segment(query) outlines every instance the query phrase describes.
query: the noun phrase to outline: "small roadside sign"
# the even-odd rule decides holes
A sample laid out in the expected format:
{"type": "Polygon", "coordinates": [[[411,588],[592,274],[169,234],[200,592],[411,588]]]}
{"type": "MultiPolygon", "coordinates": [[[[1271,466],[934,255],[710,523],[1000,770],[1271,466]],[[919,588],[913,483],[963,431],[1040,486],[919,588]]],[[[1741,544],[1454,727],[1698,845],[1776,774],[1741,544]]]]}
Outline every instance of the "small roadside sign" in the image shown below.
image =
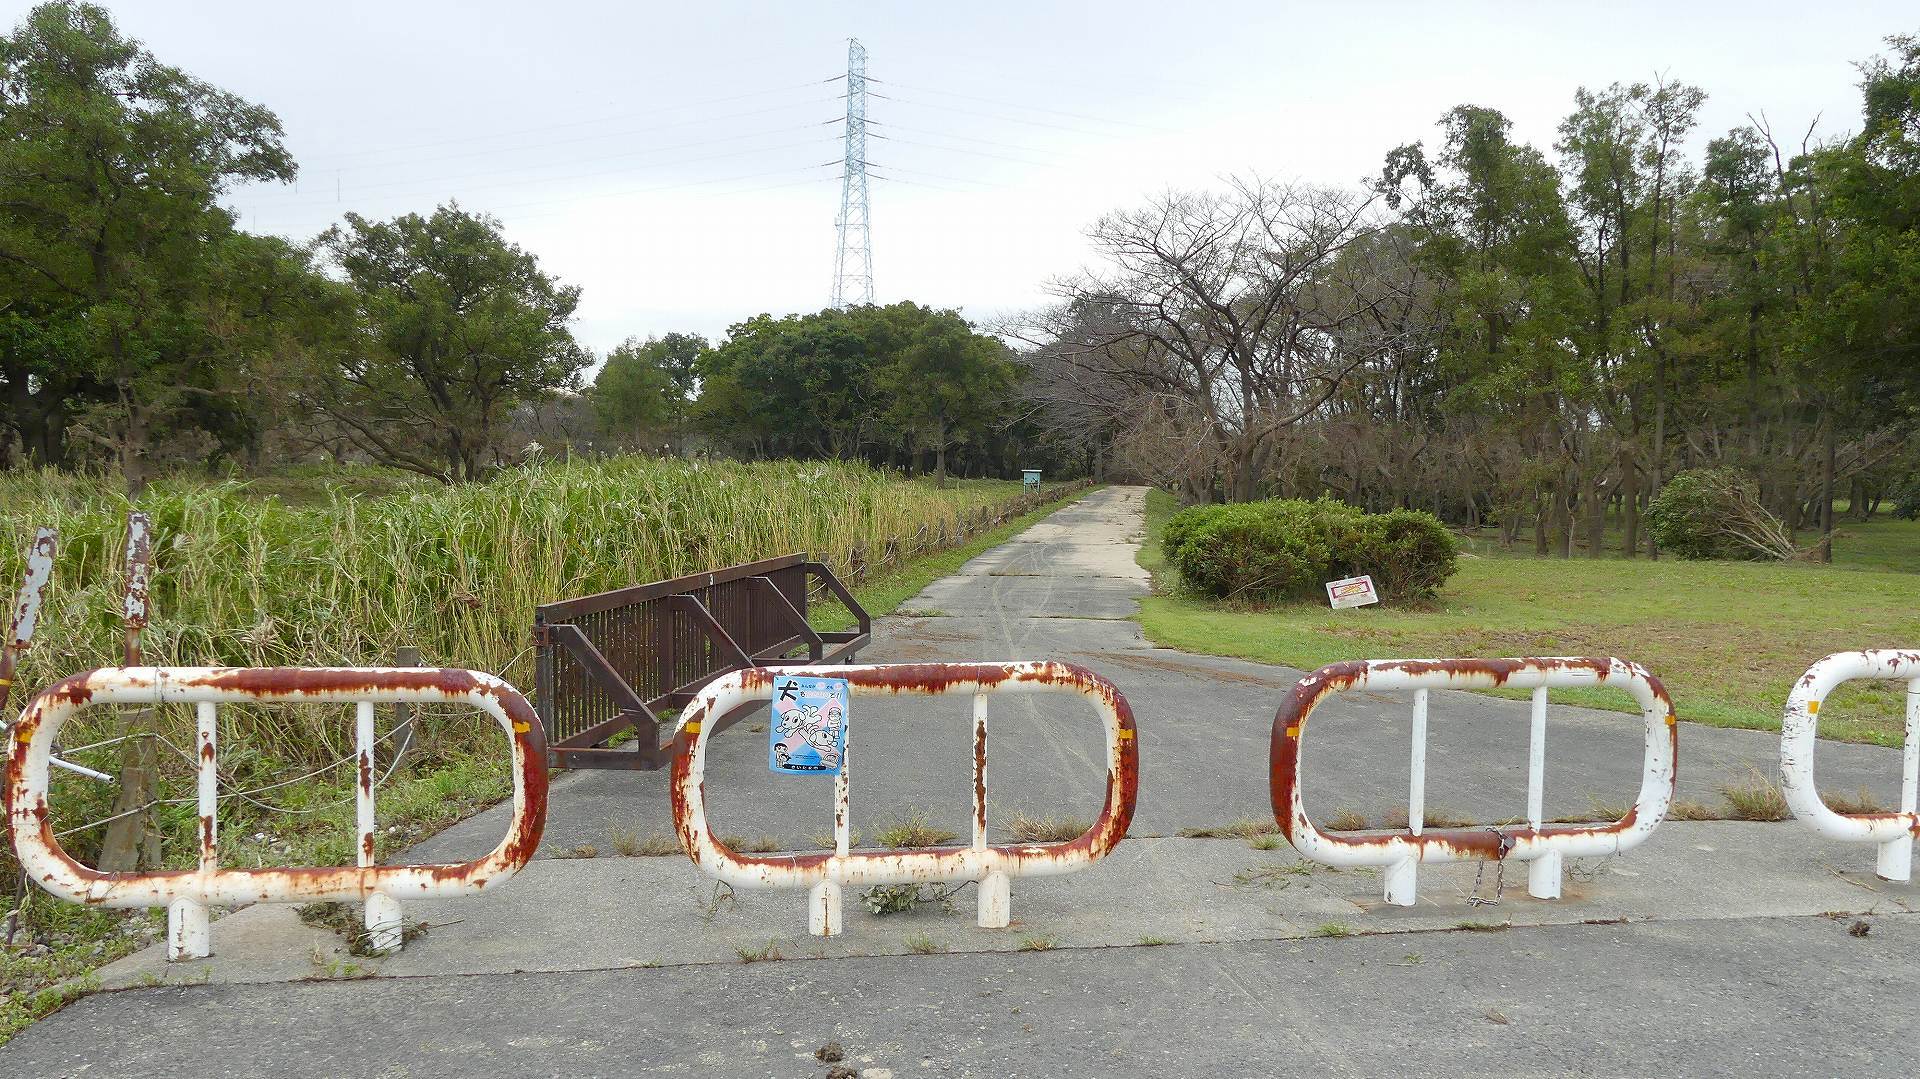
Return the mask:
{"type": "Polygon", "coordinates": [[[775,680],[769,735],[769,768],[778,774],[838,775],[843,765],[849,712],[848,683],[843,679],[782,676],[775,680]]]}
{"type": "Polygon", "coordinates": [[[1327,582],[1325,586],[1330,604],[1333,609],[1347,608],[1379,603],[1379,598],[1369,574],[1357,577],[1327,582]]]}

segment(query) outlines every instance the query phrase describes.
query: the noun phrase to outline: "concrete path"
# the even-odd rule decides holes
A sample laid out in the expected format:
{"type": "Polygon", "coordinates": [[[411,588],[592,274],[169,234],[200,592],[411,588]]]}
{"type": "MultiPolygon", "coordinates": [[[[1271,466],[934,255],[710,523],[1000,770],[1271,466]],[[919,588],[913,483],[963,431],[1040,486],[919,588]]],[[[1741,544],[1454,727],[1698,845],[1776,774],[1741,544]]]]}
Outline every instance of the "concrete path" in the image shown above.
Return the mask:
{"type": "MultiPolygon", "coordinates": [[[[851,1067],[868,1076],[1409,1074],[1904,1075],[1920,980],[1906,959],[1920,939],[1920,886],[1877,881],[1871,848],[1830,843],[1796,823],[1670,822],[1629,856],[1570,865],[1564,899],[1549,904],[1524,896],[1524,871],[1425,866],[1414,908],[1383,907],[1377,871],[1335,871],[1239,839],[1152,838],[1266,816],[1265,753],[1273,709],[1293,671],[1148,647],[1128,617],[1146,582],[1133,561],[1143,492],[1119,488],[1092,495],[932,586],[878,628],[872,660],[1068,658],[1111,676],[1132,703],[1141,728],[1143,784],[1132,840],[1083,874],[1014,882],[1012,928],[975,928],[970,889],[902,914],[870,915],[850,892],[843,937],[808,937],[799,893],[729,893],[678,857],[607,857],[617,846],[667,831],[663,774],[579,773],[555,783],[546,855],[589,844],[601,857],[541,857],[507,887],[477,900],[410,904],[431,929],[395,957],[360,960],[282,907],[254,906],[214,923],[215,957],[170,967],[152,950],[102,970],[106,985],[134,987],[85,999],[0,1047],[0,1075],[828,1075],[815,1050],[836,1041],[851,1067]]],[[[964,833],[970,756],[965,702],[859,701],[854,712],[856,826],[867,835],[909,811],[964,833]]],[[[1018,812],[1089,817],[1097,805],[1099,744],[1089,711],[1018,699],[995,704],[988,781],[994,823],[1018,812]]],[[[1428,803],[1488,820],[1513,816],[1525,797],[1525,704],[1453,692],[1434,696],[1428,803]]],[[[1367,695],[1317,711],[1306,763],[1310,812],[1352,808],[1377,820],[1405,800],[1407,716],[1404,700],[1367,695]]],[[[763,744],[744,723],[717,741],[706,784],[719,830],[810,846],[829,821],[826,784],[767,775],[763,744]]],[[[1638,786],[1640,743],[1635,716],[1556,707],[1549,739],[1549,814],[1622,804],[1638,786]]],[[[1776,736],[1682,725],[1682,794],[1705,802],[1752,766],[1771,771],[1776,736]]],[[[1897,751],[1823,743],[1823,783],[1895,793],[1897,751]]],[[[414,849],[420,860],[465,856],[493,844],[503,825],[493,810],[414,849]]]]}
{"type": "MultiPolygon", "coordinates": [[[[937,582],[875,626],[875,646],[861,657],[874,662],[1061,658],[1111,678],[1129,700],[1139,726],[1142,785],[1132,835],[1167,836],[1270,816],[1266,759],[1274,711],[1301,671],[1152,647],[1131,618],[1149,581],[1134,559],[1143,530],[1144,488],[1108,488],[1073,504],[937,582]]],[[[912,812],[958,835],[970,828],[971,704],[962,698],[860,700],[855,709],[854,829],[868,837],[912,812]]],[[[1103,750],[1093,711],[1077,702],[1013,698],[994,705],[987,788],[997,842],[1011,814],[1094,817],[1100,804],[1103,750]]],[[[1489,823],[1524,813],[1528,724],[1527,703],[1464,693],[1439,693],[1431,703],[1426,801],[1428,810],[1489,823]]],[[[1318,820],[1347,809],[1378,823],[1407,800],[1410,695],[1369,693],[1335,697],[1315,711],[1305,750],[1306,806],[1318,820]]],[[[710,816],[719,831],[791,848],[815,847],[831,826],[830,784],[768,774],[764,729],[741,723],[713,742],[706,776],[710,816]]],[[[1637,715],[1555,705],[1549,719],[1546,816],[1620,814],[1640,787],[1643,733],[1637,715]]],[[[665,775],[657,773],[580,772],[555,782],[543,854],[587,846],[608,853],[622,836],[670,835],[665,775]]],[[[1680,797],[1719,807],[1721,785],[1777,775],[1778,735],[1681,724],[1680,797]]],[[[1849,792],[1864,787],[1890,805],[1899,800],[1899,751],[1845,743],[1821,743],[1818,764],[1823,787],[1849,792]]],[[[483,814],[414,848],[422,861],[473,857],[496,844],[505,827],[505,808],[483,814]]],[[[1614,655],[1633,660],[1633,641],[1611,642],[1614,655]]]]}

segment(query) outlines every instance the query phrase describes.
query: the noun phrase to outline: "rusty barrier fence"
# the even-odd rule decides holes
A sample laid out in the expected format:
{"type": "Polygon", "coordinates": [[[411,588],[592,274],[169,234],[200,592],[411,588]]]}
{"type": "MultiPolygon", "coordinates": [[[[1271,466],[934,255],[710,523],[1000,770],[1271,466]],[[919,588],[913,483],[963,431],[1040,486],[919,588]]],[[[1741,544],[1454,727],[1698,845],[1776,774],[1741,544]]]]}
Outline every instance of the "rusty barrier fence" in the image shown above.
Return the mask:
{"type": "Polygon", "coordinates": [[[1908,881],[1911,877],[1913,839],[1920,834],[1920,813],[1916,813],[1916,798],[1920,793],[1920,651],[1883,649],[1835,653],[1818,661],[1793,685],[1784,710],[1780,751],[1783,793],[1794,816],[1824,836],[1846,842],[1878,844],[1876,874],[1888,881],[1908,881]],[[1901,682],[1906,684],[1902,787],[1899,812],[1842,814],[1829,807],[1818,792],[1814,771],[1817,724],[1823,701],[1841,684],[1858,680],[1901,682]]]}
{"type": "Polygon", "coordinates": [[[368,949],[378,954],[398,949],[403,941],[401,901],[477,895],[507,880],[526,864],[538,845],[546,815],[547,778],[544,733],[530,705],[514,687],[486,673],[456,669],[402,668],[248,668],[122,667],[92,670],[49,686],[30,703],[10,732],[4,792],[12,839],[23,870],[45,890],[72,903],[111,908],[167,907],[169,960],[210,956],[209,907],[264,902],[364,902],[368,949]],[[115,705],[149,707],[167,704],[195,705],[199,843],[197,868],[111,874],[79,863],[62,850],[48,813],[48,774],[52,747],[64,725],[85,708],[115,705]],[[355,704],[357,865],[348,867],[226,868],[219,863],[219,797],[217,710],[221,703],[355,704]],[[470,862],[449,864],[375,865],[374,706],[381,704],[463,704],[500,722],[512,745],[513,811],[507,834],[491,852],[470,862]]]}
{"type": "Polygon", "coordinates": [[[1382,867],[1386,902],[1404,906],[1414,904],[1420,862],[1479,861],[1528,861],[1530,896],[1551,900],[1560,896],[1563,858],[1618,854],[1640,843],[1667,817],[1674,796],[1678,735],[1672,703],[1660,682],[1639,665],[1612,658],[1525,658],[1352,661],[1327,665],[1298,680],[1277,712],[1270,742],[1270,782],[1273,811],[1283,834],[1303,856],[1326,865],[1382,867]],[[1301,744],[1311,711],[1333,694],[1367,690],[1413,690],[1411,752],[1407,830],[1386,834],[1329,834],[1307,816],[1302,797],[1301,744]],[[1495,689],[1532,689],[1527,810],[1524,826],[1431,830],[1423,827],[1428,696],[1432,689],[1495,689]],[[1549,688],[1611,686],[1627,691],[1640,706],[1646,731],[1642,783],[1635,802],[1622,818],[1610,823],[1563,825],[1543,822],[1546,718],[1549,688]]]}
{"type": "Polygon", "coordinates": [[[1014,663],[946,663],[752,668],[729,673],[708,684],[682,718],[675,736],[671,797],[675,827],[686,853],[701,870],[733,886],[757,889],[809,889],[808,930],[815,936],[837,936],[842,929],[843,886],[979,882],[977,923],[987,929],[1009,925],[1011,877],[1062,874],[1085,868],[1109,853],[1128,832],[1138,789],[1138,753],[1133,717],[1125,698],[1109,681],[1077,665],[1045,661],[1014,663]],[[736,852],[717,839],[707,821],[704,785],[711,717],[729,715],[748,703],[772,700],[776,677],[844,678],[852,698],[910,695],[972,697],[973,726],[972,840],[968,846],[862,851],[850,850],[851,763],[855,759],[850,732],[834,787],[834,850],[753,855],[736,852]],[[1069,841],[990,846],[987,842],[985,778],[989,698],[997,694],[1074,694],[1092,701],[1104,722],[1107,765],[1105,800],[1097,820],[1081,835],[1069,841]]]}

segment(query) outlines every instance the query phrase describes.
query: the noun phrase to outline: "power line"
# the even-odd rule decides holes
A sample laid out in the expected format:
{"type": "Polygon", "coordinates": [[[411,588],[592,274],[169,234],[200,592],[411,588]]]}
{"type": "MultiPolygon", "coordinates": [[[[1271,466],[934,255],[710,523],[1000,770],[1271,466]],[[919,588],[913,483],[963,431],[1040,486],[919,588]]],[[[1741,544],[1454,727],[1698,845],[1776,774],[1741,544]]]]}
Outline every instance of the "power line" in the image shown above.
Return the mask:
{"type": "MultiPolygon", "coordinates": [[[[768,176],[811,171],[829,166],[809,165],[795,168],[787,168],[616,191],[576,195],[560,198],[478,208],[478,212],[497,214],[505,211],[559,205],[572,205],[583,202],[614,198],[623,198],[666,191],[700,187],[768,176]]],[[[326,219],[279,223],[277,227],[283,230],[325,227],[338,224],[339,217],[326,219]]],[[[824,182],[834,177],[822,177],[802,182],[824,182]]],[[[798,185],[780,184],[772,187],[794,186],[798,185]]],[[[733,194],[745,192],[725,192],[720,194],[733,194]]]]}
{"type": "Polygon", "coordinates": [[[486,134],[458,137],[430,142],[410,142],[404,145],[342,152],[321,157],[316,160],[326,161],[406,150],[413,150],[529,134],[543,134],[553,130],[634,119],[707,105],[720,104],[829,84],[842,79],[844,75],[836,75],[830,78],[720,97],[696,100],[637,112],[547,124],[536,127],[491,132],[486,134]]]}
{"type": "Polygon", "coordinates": [[[342,172],[351,169],[386,169],[410,164],[435,163],[523,150],[537,150],[582,143],[622,138],[685,127],[709,124],[720,120],[735,119],[785,111],[804,106],[811,107],[838,99],[830,97],[803,100],[766,108],[692,119],[645,127],[514,146],[496,147],[457,154],[439,154],[416,158],[340,168],[310,170],[321,172],[342,172]]]}
{"type": "Polygon", "coordinates": [[[971,150],[955,147],[948,147],[878,133],[874,133],[872,137],[886,139],[891,142],[951,153],[985,157],[1044,168],[1057,168],[1062,166],[1052,163],[1036,161],[983,151],[971,150]]]}
{"type": "MultiPolygon", "coordinates": [[[[638,166],[547,176],[535,176],[507,182],[469,187],[465,190],[485,190],[539,183],[556,183],[614,175],[626,175],[639,171],[769,152],[796,147],[822,145],[835,140],[816,137],[809,139],[673,160],[638,166]]],[[[426,185],[430,188],[469,178],[525,171],[525,166],[447,177],[423,178],[362,185],[347,189],[359,197],[365,189],[426,185]]],[[[671,150],[709,145],[798,130],[810,130],[817,125],[810,125],[695,142],[611,156],[597,160],[609,160],[667,152],[671,150]]],[[[288,206],[307,200],[289,199],[273,199],[247,203],[251,209],[271,209],[277,206],[288,206]]],[[[391,191],[373,196],[374,200],[415,197],[426,192],[414,191],[391,191]]]]}
{"type": "Polygon", "coordinates": [[[1032,126],[1104,138],[1121,138],[1126,137],[1117,133],[1006,115],[912,100],[874,92],[872,96],[911,106],[989,118],[1032,126]]]}
{"type": "Polygon", "coordinates": [[[1120,120],[1094,115],[1054,109],[1017,102],[1012,102],[895,82],[875,78],[872,82],[904,88],[914,92],[927,93],[1067,117],[1109,124],[1166,132],[1171,129],[1129,120],[1120,120]]]}

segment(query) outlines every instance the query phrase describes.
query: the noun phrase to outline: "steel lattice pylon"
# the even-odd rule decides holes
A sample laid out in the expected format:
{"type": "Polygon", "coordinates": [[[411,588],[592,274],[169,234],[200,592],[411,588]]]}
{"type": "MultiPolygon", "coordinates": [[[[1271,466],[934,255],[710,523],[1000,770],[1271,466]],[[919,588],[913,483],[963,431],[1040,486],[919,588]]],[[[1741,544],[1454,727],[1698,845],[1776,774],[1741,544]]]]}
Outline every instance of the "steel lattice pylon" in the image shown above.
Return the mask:
{"type": "Polygon", "coordinates": [[[845,134],[841,205],[836,224],[838,237],[831,304],[836,308],[874,303],[869,214],[868,178],[866,169],[867,123],[866,49],[857,39],[849,39],[846,94],[845,134]]]}

